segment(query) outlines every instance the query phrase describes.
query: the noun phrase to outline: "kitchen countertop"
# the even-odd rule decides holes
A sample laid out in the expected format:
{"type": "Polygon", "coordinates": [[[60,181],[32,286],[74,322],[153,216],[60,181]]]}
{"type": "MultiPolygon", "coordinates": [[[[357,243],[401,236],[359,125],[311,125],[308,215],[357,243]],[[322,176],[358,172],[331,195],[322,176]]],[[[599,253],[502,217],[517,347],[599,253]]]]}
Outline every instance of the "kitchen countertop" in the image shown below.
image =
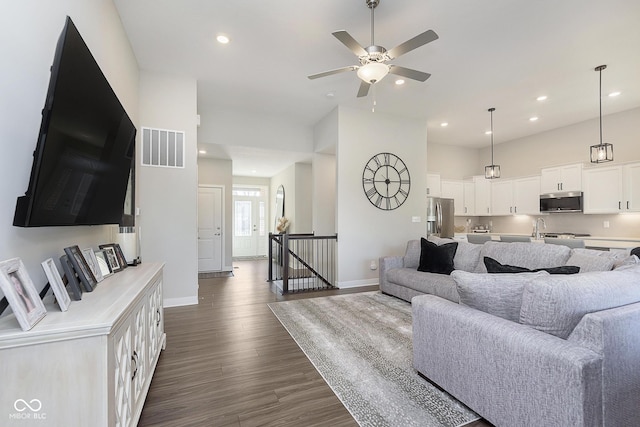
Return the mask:
{"type": "MultiPolygon", "coordinates": [[[[584,240],[587,247],[597,247],[617,249],[623,249],[639,247],[640,245],[640,237],[624,237],[618,236],[614,237],[604,236],[586,236],[577,238],[584,240]]],[[[498,241],[502,235],[509,236],[525,236],[530,237],[530,234],[516,233],[497,233],[494,232],[490,233],[481,233],[483,234],[487,234],[492,237],[492,240],[498,241]]],[[[466,238],[467,233],[455,233],[454,238],[466,238]]],[[[543,239],[536,240],[532,238],[532,242],[537,243],[544,243],[543,239]]]]}

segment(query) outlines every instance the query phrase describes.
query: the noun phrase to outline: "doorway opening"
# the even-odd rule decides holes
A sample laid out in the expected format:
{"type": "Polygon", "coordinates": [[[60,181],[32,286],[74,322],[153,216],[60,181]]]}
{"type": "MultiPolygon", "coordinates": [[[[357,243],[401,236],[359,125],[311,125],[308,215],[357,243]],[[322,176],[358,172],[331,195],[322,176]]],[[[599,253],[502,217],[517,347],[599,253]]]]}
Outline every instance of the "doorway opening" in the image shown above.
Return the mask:
{"type": "Polygon", "coordinates": [[[233,232],[233,247],[232,254],[233,258],[241,259],[262,258],[267,257],[268,239],[268,226],[266,221],[268,217],[268,187],[264,186],[256,186],[234,185],[232,193],[233,207],[233,222],[232,226],[233,232]]]}

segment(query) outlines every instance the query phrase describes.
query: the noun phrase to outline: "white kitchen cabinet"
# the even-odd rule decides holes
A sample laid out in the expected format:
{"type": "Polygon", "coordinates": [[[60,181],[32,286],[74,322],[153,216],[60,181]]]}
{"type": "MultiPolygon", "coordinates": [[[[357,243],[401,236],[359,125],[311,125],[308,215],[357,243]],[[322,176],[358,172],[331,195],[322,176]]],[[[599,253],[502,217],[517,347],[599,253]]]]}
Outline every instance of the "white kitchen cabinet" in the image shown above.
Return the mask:
{"type": "Polygon", "coordinates": [[[133,426],[137,424],[161,350],[165,344],[162,304],[162,263],[144,263],[136,267],[130,267],[101,281],[93,292],[84,294],[81,301],[72,301],[67,312],[60,312],[56,306],[47,303],[47,315],[29,331],[22,331],[12,313],[0,319],[0,375],[4,384],[0,389],[0,407],[13,409],[18,398],[40,407],[37,411],[9,413],[9,420],[12,416],[24,425],[33,425],[21,418],[27,414],[33,420],[56,426],[133,426]]]}
{"type": "Polygon", "coordinates": [[[514,184],[512,180],[500,179],[496,179],[491,182],[491,207],[492,215],[508,215],[513,214],[514,198],[513,200],[514,184]]]}
{"type": "Polygon", "coordinates": [[[591,214],[599,214],[629,212],[640,212],[640,163],[633,163],[628,165],[589,168],[584,170],[583,176],[584,188],[584,213],[591,214]]]}
{"type": "Polygon", "coordinates": [[[541,169],[541,176],[540,191],[542,194],[549,193],[575,191],[582,191],[583,188],[582,179],[583,164],[573,164],[564,166],[545,168],[541,169]]]}
{"type": "Polygon", "coordinates": [[[441,178],[439,174],[429,173],[427,175],[427,196],[434,197],[441,197],[441,178]]]}
{"type": "Polygon", "coordinates": [[[522,178],[514,180],[514,214],[523,214],[536,215],[540,213],[540,204],[539,202],[541,178],[540,176],[533,176],[535,177],[522,178]]]}
{"type": "Polygon", "coordinates": [[[623,190],[623,168],[620,166],[611,166],[609,167],[596,167],[583,170],[584,211],[585,214],[605,214],[622,212],[623,190]]]}
{"type": "Polygon", "coordinates": [[[461,216],[465,214],[464,197],[464,182],[460,180],[441,180],[441,197],[446,198],[450,198],[454,200],[454,215],[461,216]]]}
{"type": "Polygon", "coordinates": [[[492,214],[491,207],[491,180],[486,179],[484,176],[474,176],[473,178],[475,195],[475,215],[480,216],[489,216],[492,214]]]}
{"type": "Polygon", "coordinates": [[[623,199],[622,210],[628,212],[640,212],[640,163],[635,163],[626,165],[623,168],[623,199]]]}
{"type": "Polygon", "coordinates": [[[473,180],[465,180],[463,185],[464,187],[464,215],[474,215],[476,210],[475,207],[475,186],[473,180]]]}

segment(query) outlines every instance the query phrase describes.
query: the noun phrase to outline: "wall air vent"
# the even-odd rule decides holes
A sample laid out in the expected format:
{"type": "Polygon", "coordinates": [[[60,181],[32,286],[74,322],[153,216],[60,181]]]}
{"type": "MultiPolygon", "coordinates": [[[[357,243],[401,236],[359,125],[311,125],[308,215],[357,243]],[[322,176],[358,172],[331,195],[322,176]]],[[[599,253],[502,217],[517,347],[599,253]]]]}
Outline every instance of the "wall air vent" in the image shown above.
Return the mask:
{"type": "Polygon", "coordinates": [[[184,168],[184,132],[180,131],[148,128],[142,127],[142,166],[150,166],[176,168],[184,168]]]}

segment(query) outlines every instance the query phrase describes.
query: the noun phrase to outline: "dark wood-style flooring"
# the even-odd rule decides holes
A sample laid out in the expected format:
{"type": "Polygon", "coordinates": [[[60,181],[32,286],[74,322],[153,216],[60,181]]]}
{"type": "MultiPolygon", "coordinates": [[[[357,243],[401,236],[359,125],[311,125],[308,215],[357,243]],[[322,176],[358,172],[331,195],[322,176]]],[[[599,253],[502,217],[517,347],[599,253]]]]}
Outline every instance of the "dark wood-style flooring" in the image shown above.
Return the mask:
{"type": "MultiPolygon", "coordinates": [[[[234,277],[199,279],[199,305],[165,308],[166,349],[161,354],[138,426],[296,426],[356,426],[358,425],[267,306],[269,302],[375,290],[377,286],[371,287],[296,294],[284,296],[272,290],[272,285],[265,282],[268,266],[266,261],[235,261],[234,277]]],[[[472,427],[482,427],[490,425],[480,421],[468,425],[472,427]]]]}

